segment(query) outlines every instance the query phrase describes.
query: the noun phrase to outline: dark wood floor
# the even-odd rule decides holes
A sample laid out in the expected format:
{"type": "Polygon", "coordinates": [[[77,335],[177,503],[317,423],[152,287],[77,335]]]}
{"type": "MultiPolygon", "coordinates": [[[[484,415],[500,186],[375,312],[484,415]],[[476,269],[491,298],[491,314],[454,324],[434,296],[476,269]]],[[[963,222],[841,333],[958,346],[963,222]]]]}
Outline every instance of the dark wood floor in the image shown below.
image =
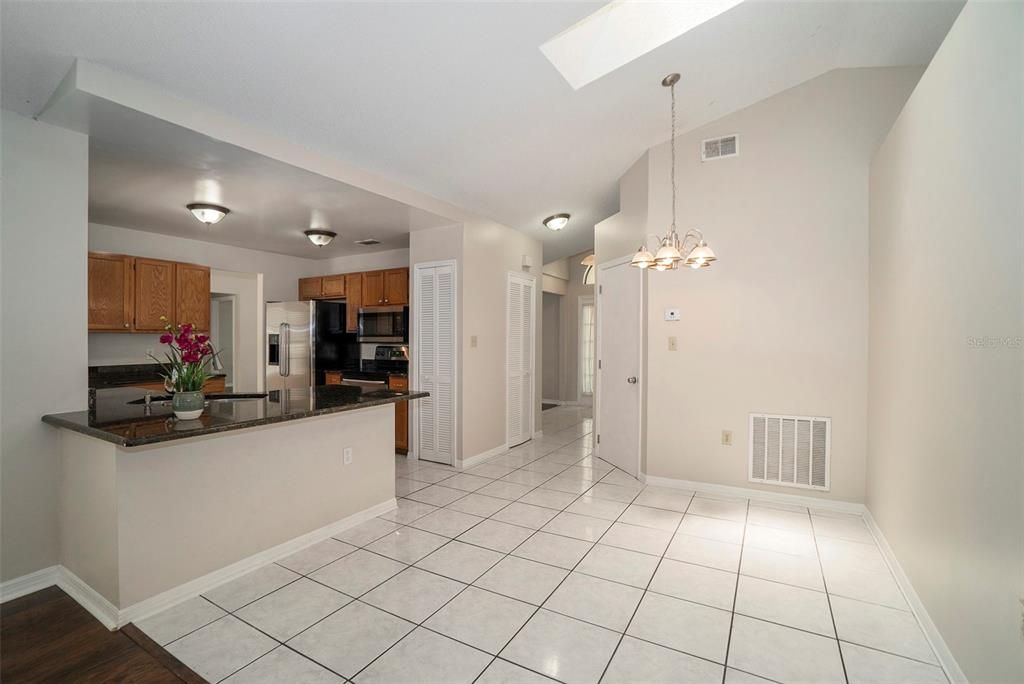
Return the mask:
{"type": "Polygon", "coordinates": [[[181,664],[131,624],[116,632],[110,631],[59,588],[51,587],[0,605],[0,680],[5,684],[28,682],[134,682],[178,684],[204,681],[181,664]]]}

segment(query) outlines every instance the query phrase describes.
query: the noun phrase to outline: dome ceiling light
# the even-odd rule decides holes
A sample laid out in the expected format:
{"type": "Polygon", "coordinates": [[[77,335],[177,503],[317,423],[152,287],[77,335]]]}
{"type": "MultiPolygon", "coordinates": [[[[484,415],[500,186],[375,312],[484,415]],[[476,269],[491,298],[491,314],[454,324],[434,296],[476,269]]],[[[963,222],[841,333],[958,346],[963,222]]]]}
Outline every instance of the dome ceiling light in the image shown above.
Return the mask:
{"type": "Polygon", "coordinates": [[[652,254],[647,245],[646,238],[631,260],[630,265],[641,269],[652,268],[657,271],[674,270],[681,264],[694,269],[708,268],[717,258],[705,241],[702,232],[696,229],[689,230],[681,237],[677,234],[676,223],[676,111],[675,86],[681,76],[677,73],[671,73],[662,80],[662,85],[671,89],[671,137],[670,141],[671,157],[672,220],[669,231],[662,237],[654,235],[647,237],[655,237],[659,246],[656,252],[652,254]]]}
{"type": "Polygon", "coordinates": [[[327,245],[335,238],[337,234],[331,231],[319,229],[311,229],[304,231],[304,235],[309,239],[311,243],[318,247],[322,247],[327,245]]]}
{"type": "Polygon", "coordinates": [[[199,222],[208,225],[212,225],[221,221],[231,211],[227,208],[219,205],[204,203],[191,203],[185,206],[199,222]]]}
{"type": "Polygon", "coordinates": [[[561,231],[568,223],[571,215],[567,213],[559,213],[548,217],[542,222],[544,226],[553,231],[561,231]]]}

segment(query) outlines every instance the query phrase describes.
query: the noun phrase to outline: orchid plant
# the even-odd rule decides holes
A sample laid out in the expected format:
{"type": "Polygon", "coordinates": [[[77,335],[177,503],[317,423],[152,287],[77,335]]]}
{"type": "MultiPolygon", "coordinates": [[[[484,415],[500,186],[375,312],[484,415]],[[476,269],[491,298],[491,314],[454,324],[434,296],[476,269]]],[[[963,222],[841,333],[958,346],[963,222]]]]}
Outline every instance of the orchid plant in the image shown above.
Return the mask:
{"type": "Polygon", "coordinates": [[[160,337],[160,343],[168,345],[165,362],[150,354],[150,358],[159,363],[164,372],[163,376],[165,389],[170,392],[190,392],[201,391],[208,376],[206,367],[216,355],[208,335],[196,334],[192,324],[187,323],[177,326],[167,321],[166,317],[160,317],[165,323],[165,331],[160,337]]]}

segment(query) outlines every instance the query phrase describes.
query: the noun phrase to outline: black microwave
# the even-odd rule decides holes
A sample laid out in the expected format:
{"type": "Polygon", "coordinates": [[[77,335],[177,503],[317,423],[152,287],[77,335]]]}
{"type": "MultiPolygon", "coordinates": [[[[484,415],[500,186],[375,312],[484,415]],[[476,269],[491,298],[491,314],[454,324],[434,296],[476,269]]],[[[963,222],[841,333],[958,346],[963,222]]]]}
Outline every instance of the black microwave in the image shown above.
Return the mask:
{"type": "Polygon", "coordinates": [[[405,306],[386,306],[382,307],[360,308],[358,316],[358,342],[393,343],[407,343],[409,339],[409,308],[405,306]]]}

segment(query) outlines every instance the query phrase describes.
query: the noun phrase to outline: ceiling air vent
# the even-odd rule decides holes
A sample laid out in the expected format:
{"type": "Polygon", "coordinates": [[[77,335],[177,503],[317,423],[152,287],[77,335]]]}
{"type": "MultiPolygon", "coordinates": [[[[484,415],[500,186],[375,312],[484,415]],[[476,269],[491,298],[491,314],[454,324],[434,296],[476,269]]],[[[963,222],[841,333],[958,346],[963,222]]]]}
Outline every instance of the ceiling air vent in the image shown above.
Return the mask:
{"type": "Polygon", "coordinates": [[[371,238],[364,239],[355,241],[355,244],[359,245],[368,246],[377,245],[382,243],[379,240],[371,238]]]}
{"type": "Polygon", "coordinates": [[[749,480],[753,482],[827,491],[830,486],[830,452],[831,422],[829,418],[802,416],[759,414],[750,414],[750,429],[749,480]]]}
{"type": "Polygon", "coordinates": [[[717,138],[702,140],[701,155],[701,160],[706,161],[734,156],[738,155],[738,136],[734,134],[717,138]]]}

